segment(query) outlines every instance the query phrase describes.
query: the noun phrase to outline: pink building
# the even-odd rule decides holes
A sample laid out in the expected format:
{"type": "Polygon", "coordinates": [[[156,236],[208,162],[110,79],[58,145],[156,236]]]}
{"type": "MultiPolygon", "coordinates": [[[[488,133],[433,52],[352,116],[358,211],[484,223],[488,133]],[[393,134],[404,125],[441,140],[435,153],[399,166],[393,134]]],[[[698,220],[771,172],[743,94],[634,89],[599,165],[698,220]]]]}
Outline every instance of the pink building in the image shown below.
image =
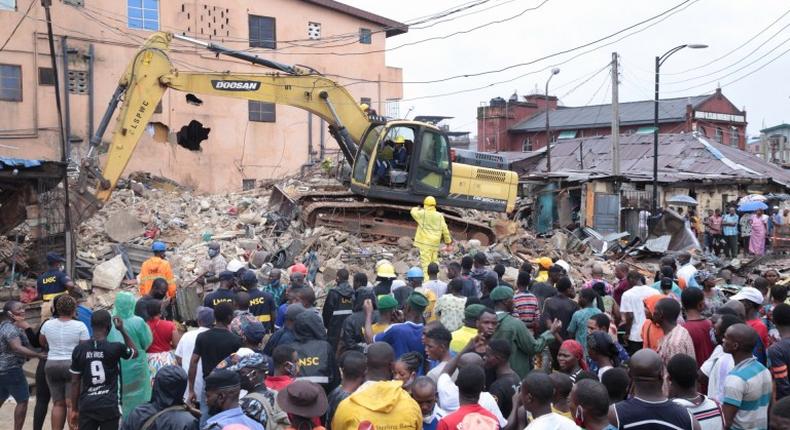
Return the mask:
{"type": "MultiPolygon", "coordinates": [[[[80,159],[122,73],[143,41],[155,30],[175,32],[252,53],[282,63],[307,65],[345,84],[355,82],[347,88],[360,103],[367,103],[381,114],[398,117],[402,88],[401,81],[402,69],[387,66],[385,59],[385,39],[407,32],[406,25],[332,0],[179,0],[64,0],[53,2],[52,11],[61,88],[67,88],[64,106],[70,136],[72,160],[80,159]]],[[[301,166],[337,149],[321,120],[305,111],[285,106],[199,95],[202,105],[189,104],[184,93],[168,90],[125,172],[147,171],[208,192],[231,191],[255,184],[256,180],[275,178],[298,171],[301,166]],[[195,142],[195,138],[209,129],[207,139],[195,142]]],[[[43,10],[37,0],[26,15],[28,0],[0,0],[0,25],[7,34],[18,22],[22,23],[1,54],[0,69],[0,156],[47,160],[61,159],[52,74],[43,10]]],[[[179,70],[267,73],[271,70],[225,57],[218,58],[209,51],[177,41],[171,46],[170,58],[179,70]]],[[[111,140],[112,123],[103,140],[111,140]]]]}

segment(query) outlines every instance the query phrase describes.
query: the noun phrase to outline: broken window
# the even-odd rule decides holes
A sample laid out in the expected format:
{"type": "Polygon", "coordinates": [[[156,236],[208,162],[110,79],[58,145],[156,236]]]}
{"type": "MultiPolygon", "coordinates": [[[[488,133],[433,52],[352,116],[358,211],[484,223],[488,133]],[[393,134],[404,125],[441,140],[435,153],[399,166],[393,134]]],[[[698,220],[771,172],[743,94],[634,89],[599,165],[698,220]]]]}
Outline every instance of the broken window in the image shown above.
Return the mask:
{"type": "Polygon", "coordinates": [[[200,144],[207,139],[211,129],[203,127],[203,124],[195,120],[191,120],[189,124],[181,128],[177,135],[177,143],[183,147],[193,151],[200,151],[201,149],[200,144]]]}
{"type": "Polygon", "coordinates": [[[251,190],[255,188],[256,184],[256,179],[243,179],[242,182],[242,187],[243,191],[251,190]]]}

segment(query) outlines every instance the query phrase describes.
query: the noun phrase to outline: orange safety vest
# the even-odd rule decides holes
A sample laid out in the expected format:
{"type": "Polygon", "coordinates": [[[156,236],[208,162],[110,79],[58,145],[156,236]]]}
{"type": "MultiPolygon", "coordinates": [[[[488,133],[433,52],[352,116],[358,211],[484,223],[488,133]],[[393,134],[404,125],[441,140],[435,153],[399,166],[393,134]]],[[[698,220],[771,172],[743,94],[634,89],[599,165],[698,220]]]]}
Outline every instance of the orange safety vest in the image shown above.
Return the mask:
{"type": "Polygon", "coordinates": [[[144,262],[141,267],[140,275],[140,285],[139,289],[141,297],[148,294],[152,287],[153,281],[158,278],[162,278],[166,280],[168,284],[168,291],[167,296],[174,299],[176,292],[176,288],[175,279],[169,262],[155,255],[144,262]]]}

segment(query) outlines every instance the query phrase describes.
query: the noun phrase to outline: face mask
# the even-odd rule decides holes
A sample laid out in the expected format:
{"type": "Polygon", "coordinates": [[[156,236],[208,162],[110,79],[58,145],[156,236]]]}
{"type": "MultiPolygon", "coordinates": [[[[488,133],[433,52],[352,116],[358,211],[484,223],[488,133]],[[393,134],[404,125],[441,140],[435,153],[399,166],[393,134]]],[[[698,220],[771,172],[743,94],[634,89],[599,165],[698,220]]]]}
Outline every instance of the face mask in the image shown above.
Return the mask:
{"type": "Polygon", "coordinates": [[[285,364],[285,370],[288,375],[294,377],[296,377],[298,372],[298,368],[292,363],[289,362],[285,364]]]}
{"type": "Polygon", "coordinates": [[[213,249],[209,249],[208,252],[209,257],[212,258],[218,255],[219,254],[219,250],[213,249]]]}

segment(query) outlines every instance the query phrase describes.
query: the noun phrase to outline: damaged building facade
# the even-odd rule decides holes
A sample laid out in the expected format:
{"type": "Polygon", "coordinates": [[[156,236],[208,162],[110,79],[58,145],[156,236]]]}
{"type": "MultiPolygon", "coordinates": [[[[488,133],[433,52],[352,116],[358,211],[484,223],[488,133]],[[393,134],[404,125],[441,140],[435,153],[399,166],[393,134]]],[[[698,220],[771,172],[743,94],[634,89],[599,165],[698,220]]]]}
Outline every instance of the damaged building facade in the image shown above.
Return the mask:
{"type": "MultiPolygon", "coordinates": [[[[494,98],[486,105],[477,108],[479,150],[488,152],[533,151],[546,146],[546,111],[549,111],[551,141],[600,136],[611,134],[612,106],[608,104],[575,107],[561,106],[557,97],[536,94],[525,96],[522,101],[515,93],[507,101],[501,98],[494,98]]],[[[718,89],[712,94],[664,99],[660,100],[658,126],[660,133],[687,133],[696,132],[718,143],[742,149],[746,148],[746,111],[739,109],[718,89]]],[[[653,134],[654,100],[643,100],[630,102],[621,102],[619,106],[621,134],[653,134]]]]}
{"type": "MultiPolygon", "coordinates": [[[[627,232],[633,237],[645,238],[647,234],[647,220],[652,203],[653,187],[653,135],[634,134],[620,136],[620,156],[621,175],[612,176],[612,142],[610,136],[561,140],[552,145],[551,158],[552,172],[547,174],[545,149],[525,154],[520,160],[512,162],[511,167],[520,175],[523,195],[532,196],[533,225],[540,232],[547,232],[554,226],[566,227],[577,223],[582,227],[589,227],[601,233],[627,232]]],[[[786,194],[790,189],[790,171],[733,147],[717,143],[697,133],[661,134],[659,141],[658,184],[659,208],[668,208],[667,199],[675,195],[687,195],[697,199],[699,211],[723,209],[747,194],[786,194]]]]}
{"type": "MultiPolygon", "coordinates": [[[[175,32],[201,40],[215,42],[285,64],[305,64],[347,86],[355,99],[374,108],[380,114],[398,118],[402,84],[388,83],[402,81],[402,69],[385,65],[385,39],[407,32],[406,25],[332,0],[275,0],[264,2],[249,0],[204,0],[162,1],[158,0],[90,1],[66,0],[52,4],[56,52],[71,159],[76,162],[86,153],[90,139],[125,68],[146,38],[155,30],[175,32]],[[330,52],[364,54],[341,57],[313,54],[330,52]]],[[[143,171],[177,181],[187,187],[208,192],[223,192],[252,187],[259,181],[298,172],[300,167],[338,152],[323,120],[302,110],[282,105],[167,91],[124,173],[143,171]]],[[[43,8],[34,7],[25,16],[26,3],[10,1],[0,5],[0,26],[9,29],[22,22],[4,50],[0,68],[0,112],[0,156],[42,160],[61,160],[53,81],[43,8]]],[[[169,56],[178,69],[205,72],[267,73],[272,70],[217,55],[207,50],[181,42],[173,43],[169,56]]],[[[114,120],[104,137],[105,144],[110,141],[114,120]]]]}

